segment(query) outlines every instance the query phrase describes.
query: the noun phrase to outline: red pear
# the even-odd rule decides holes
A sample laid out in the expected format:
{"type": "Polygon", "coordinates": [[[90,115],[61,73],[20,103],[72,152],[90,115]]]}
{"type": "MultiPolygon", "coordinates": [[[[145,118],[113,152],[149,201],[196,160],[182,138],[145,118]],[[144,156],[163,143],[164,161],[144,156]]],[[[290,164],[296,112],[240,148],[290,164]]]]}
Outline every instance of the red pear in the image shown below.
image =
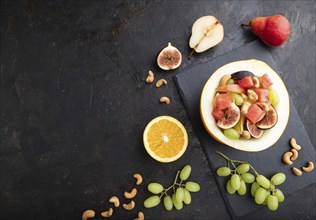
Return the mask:
{"type": "Polygon", "coordinates": [[[264,17],[257,17],[252,19],[249,23],[250,24],[242,24],[242,26],[250,26],[253,33],[259,37],[264,43],[270,46],[279,46],[283,44],[288,39],[290,32],[290,23],[287,18],[281,15],[272,15],[274,16],[264,17]]]}

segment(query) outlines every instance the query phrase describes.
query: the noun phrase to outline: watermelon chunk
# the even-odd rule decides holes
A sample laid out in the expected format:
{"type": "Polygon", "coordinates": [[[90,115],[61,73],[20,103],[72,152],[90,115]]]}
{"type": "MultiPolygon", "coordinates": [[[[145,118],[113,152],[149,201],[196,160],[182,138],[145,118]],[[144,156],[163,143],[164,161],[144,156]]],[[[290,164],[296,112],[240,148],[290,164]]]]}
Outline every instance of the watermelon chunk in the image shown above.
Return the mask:
{"type": "Polygon", "coordinates": [[[255,89],[255,91],[258,96],[258,101],[261,102],[268,102],[269,99],[268,98],[269,90],[267,89],[255,89]]]}
{"type": "Polygon", "coordinates": [[[247,76],[245,77],[241,78],[243,79],[238,80],[238,83],[241,87],[246,89],[251,88],[255,85],[254,84],[251,76],[247,76]]]}
{"type": "Polygon", "coordinates": [[[265,74],[259,78],[259,81],[262,87],[262,88],[266,88],[266,89],[270,87],[273,83],[269,76],[267,75],[269,74],[265,74]]]}
{"type": "Polygon", "coordinates": [[[232,104],[232,100],[230,94],[228,93],[223,93],[216,96],[216,107],[219,111],[220,110],[227,108],[232,104]]]}
{"type": "Polygon", "coordinates": [[[254,124],[261,120],[265,115],[265,113],[257,104],[253,104],[248,110],[248,111],[245,116],[250,122],[254,124]]]}
{"type": "Polygon", "coordinates": [[[225,113],[221,110],[220,110],[217,108],[215,108],[214,110],[213,108],[212,115],[216,120],[218,120],[224,117],[225,115],[225,113]]]}

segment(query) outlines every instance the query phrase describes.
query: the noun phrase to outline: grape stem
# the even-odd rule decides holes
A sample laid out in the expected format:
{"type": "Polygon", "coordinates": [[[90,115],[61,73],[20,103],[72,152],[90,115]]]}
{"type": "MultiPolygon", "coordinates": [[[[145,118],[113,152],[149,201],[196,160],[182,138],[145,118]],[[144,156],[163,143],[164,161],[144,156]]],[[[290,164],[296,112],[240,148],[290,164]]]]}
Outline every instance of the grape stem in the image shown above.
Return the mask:
{"type": "Polygon", "coordinates": [[[175,185],[178,185],[179,187],[183,185],[182,183],[182,179],[179,184],[178,182],[177,184],[177,181],[180,171],[178,171],[174,180],[173,184],[169,187],[168,188],[163,190],[161,193],[160,198],[165,194],[167,196],[168,196],[167,192],[171,189],[173,189],[173,190],[175,194],[175,185]]]}
{"type": "Polygon", "coordinates": [[[250,163],[246,161],[234,160],[231,159],[222,153],[218,151],[215,152],[220,155],[233,165],[233,166],[235,169],[235,170],[237,169],[234,163],[244,163],[249,165],[252,170],[253,170],[257,177],[258,175],[259,177],[259,174],[250,163]]]}

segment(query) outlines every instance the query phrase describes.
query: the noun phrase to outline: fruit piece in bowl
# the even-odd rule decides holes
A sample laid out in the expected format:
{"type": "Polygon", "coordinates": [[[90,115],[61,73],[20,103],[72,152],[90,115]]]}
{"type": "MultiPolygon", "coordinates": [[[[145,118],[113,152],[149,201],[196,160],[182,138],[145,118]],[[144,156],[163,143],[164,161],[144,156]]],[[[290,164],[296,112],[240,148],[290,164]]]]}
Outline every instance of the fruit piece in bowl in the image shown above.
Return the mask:
{"type": "Polygon", "coordinates": [[[285,86],[282,80],[274,70],[264,62],[253,59],[233,62],[221,67],[214,72],[205,85],[201,94],[200,107],[200,112],[203,123],[208,133],[216,140],[234,148],[245,151],[260,151],[266,149],[274,144],[279,139],[286,127],[289,116],[289,97],[285,86]]]}

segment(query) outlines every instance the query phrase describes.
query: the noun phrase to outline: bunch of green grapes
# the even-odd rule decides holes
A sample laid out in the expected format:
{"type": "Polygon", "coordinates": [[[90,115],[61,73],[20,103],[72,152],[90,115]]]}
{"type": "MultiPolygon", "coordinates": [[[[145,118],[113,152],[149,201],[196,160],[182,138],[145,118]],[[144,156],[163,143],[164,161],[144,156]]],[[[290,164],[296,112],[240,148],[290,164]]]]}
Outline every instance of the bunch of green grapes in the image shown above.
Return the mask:
{"type": "Polygon", "coordinates": [[[247,190],[246,183],[251,184],[251,194],[254,198],[257,204],[267,205],[269,210],[274,211],[278,209],[278,204],[284,201],[284,195],[280,189],[276,189],[275,185],[276,186],[280,185],[285,182],[286,176],[284,173],[275,173],[270,180],[264,176],[260,174],[247,162],[237,160],[233,160],[221,153],[217,152],[219,154],[227,160],[228,162],[227,166],[219,167],[216,171],[217,175],[223,177],[231,176],[230,177],[226,184],[226,189],[229,194],[235,194],[236,192],[241,196],[246,194],[247,190]],[[251,169],[255,173],[256,177],[248,171],[251,169]],[[230,163],[234,167],[232,168],[230,167],[230,163]],[[235,163],[239,165],[237,167],[235,163]]]}
{"type": "Polygon", "coordinates": [[[191,192],[197,192],[200,190],[200,186],[198,183],[190,181],[185,183],[182,182],[185,181],[189,178],[192,169],[190,165],[186,165],[182,170],[177,172],[173,185],[165,189],[160,183],[150,183],[147,188],[149,192],[150,192],[156,195],[151,196],[144,201],[144,208],[151,208],[156,206],[160,204],[162,198],[164,195],[163,202],[165,209],[169,211],[173,209],[174,206],[178,210],[182,209],[184,204],[189,205],[191,202],[191,192]],[[172,196],[168,195],[168,191],[172,189],[173,191],[172,196]],[[178,177],[180,178],[180,182],[178,182],[178,177]]]}

